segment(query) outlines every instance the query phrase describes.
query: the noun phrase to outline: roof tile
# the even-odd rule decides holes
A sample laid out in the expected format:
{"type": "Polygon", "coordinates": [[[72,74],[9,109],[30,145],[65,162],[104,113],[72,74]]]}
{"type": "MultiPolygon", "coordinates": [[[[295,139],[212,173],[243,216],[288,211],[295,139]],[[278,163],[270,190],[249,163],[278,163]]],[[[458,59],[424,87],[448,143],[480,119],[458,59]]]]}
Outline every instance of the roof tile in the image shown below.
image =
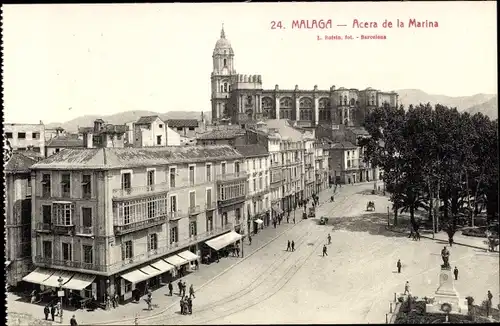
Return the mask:
{"type": "Polygon", "coordinates": [[[10,159],[4,167],[4,171],[8,174],[21,173],[27,173],[30,171],[30,167],[37,162],[36,161],[36,160],[26,156],[19,152],[14,152],[11,157],[10,159]]]}
{"type": "Polygon", "coordinates": [[[198,127],[198,120],[194,119],[169,119],[171,120],[167,120],[168,127],[174,128],[181,127],[198,127]]]}

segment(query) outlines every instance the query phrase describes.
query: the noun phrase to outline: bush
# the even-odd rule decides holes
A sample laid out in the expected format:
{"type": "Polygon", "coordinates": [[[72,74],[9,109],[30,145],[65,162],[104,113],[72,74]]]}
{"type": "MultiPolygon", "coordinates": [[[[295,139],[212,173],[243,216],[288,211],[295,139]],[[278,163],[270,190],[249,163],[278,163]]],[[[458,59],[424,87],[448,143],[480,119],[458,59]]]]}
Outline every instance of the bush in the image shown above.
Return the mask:
{"type": "Polygon", "coordinates": [[[469,236],[479,237],[486,238],[486,228],[482,227],[478,228],[474,228],[466,229],[462,231],[462,235],[469,236]]]}

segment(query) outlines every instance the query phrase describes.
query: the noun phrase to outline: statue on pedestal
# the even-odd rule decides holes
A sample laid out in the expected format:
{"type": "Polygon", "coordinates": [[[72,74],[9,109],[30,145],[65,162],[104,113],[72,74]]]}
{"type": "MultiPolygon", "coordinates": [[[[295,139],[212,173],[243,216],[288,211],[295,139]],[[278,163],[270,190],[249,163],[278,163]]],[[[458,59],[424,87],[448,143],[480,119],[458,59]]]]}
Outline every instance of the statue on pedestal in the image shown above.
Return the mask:
{"type": "Polygon", "coordinates": [[[445,246],[441,252],[441,254],[443,261],[443,265],[440,266],[444,269],[449,269],[451,268],[449,262],[450,253],[445,246]]]}

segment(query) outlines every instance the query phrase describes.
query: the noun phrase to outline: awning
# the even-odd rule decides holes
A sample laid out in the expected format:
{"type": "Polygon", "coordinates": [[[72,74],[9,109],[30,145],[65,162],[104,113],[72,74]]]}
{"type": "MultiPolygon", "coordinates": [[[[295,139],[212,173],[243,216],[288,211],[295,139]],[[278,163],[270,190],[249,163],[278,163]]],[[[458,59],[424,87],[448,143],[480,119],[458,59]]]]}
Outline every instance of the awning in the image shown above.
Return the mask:
{"type": "Polygon", "coordinates": [[[80,291],[84,289],[88,286],[94,281],[96,277],[95,275],[85,274],[76,273],[71,279],[70,281],[63,285],[63,288],[80,291]]]}
{"type": "Polygon", "coordinates": [[[283,212],[283,210],[277,206],[273,206],[272,209],[278,214],[282,214],[283,212]]]}
{"type": "Polygon", "coordinates": [[[218,237],[205,242],[206,244],[215,250],[220,250],[220,249],[225,247],[230,244],[234,243],[242,238],[242,235],[239,234],[233,231],[230,232],[225,234],[218,237]]]}
{"type": "Polygon", "coordinates": [[[175,267],[169,264],[163,260],[159,260],[156,262],[151,264],[153,267],[161,271],[161,273],[163,273],[174,269],[175,267]]]}
{"type": "Polygon", "coordinates": [[[199,256],[195,254],[188,250],[182,252],[177,254],[177,255],[186,260],[190,262],[194,261],[200,258],[199,257],[199,256]]]}
{"type": "Polygon", "coordinates": [[[151,277],[153,277],[161,274],[163,273],[159,270],[149,265],[146,266],[141,268],[140,267],[140,271],[147,274],[151,277]]]}
{"type": "Polygon", "coordinates": [[[181,257],[176,255],[172,255],[164,259],[166,262],[174,266],[178,267],[188,263],[188,261],[181,257]]]}
{"type": "Polygon", "coordinates": [[[64,271],[55,271],[53,275],[52,275],[42,283],[43,285],[51,287],[57,288],[61,285],[63,285],[69,281],[74,275],[76,273],[64,271]],[[64,280],[61,283],[58,281],[60,277],[64,280]]]}
{"type": "Polygon", "coordinates": [[[22,280],[30,283],[41,284],[51,276],[53,275],[55,271],[51,270],[45,269],[38,267],[32,272],[24,277],[23,278],[22,280]]]}
{"type": "Polygon", "coordinates": [[[255,219],[254,222],[260,225],[261,224],[263,224],[263,220],[259,219],[255,219]]]}
{"type": "Polygon", "coordinates": [[[145,280],[149,279],[151,276],[137,269],[128,273],[121,275],[121,277],[132,283],[138,283],[145,280]]]}

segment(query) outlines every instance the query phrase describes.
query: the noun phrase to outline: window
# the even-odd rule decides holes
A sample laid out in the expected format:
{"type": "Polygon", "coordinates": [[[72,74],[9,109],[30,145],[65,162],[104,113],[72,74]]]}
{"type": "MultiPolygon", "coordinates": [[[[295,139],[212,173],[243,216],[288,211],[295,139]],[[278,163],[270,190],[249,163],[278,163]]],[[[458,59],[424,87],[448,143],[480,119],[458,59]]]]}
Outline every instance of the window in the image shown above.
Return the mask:
{"type": "Polygon", "coordinates": [[[130,215],[131,217],[130,210],[130,206],[124,206],[123,208],[124,224],[127,225],[125,224],[130,224],[130,215]]]}
{"type": "Polygon", "coordinates": [[[55,217],[55,225],[69,226],[73,225],[72,220],[73,211],[74,207],[71,203],[54,203],[53,206],[55,217]]]}
{"type": "Polygon", "coordinates": [[[59,147],[58,149],[57,147],[55,150],[55,153],[59,153],[60,151],[59,147]]]}
{"type": "Polygon", "coordinates": [[[8,139],[12,139],[13,137],[13,133],[11,132],[7,132],[6,134],[5,132],[5,137],[8,139]]]}
{"type": "Polygon", "coordinates": [[[127,192],[128,193],[130,193],[131,185],[131,173],[123,173],[121,177],[121,189],[127,192]]]}
{"type": "Polygon", "coordinates": [[[170,229],[170,244],[178,242],[178,227],[176,226],[172,226],[170,229]]]}
{"type": "Polygon", "coordinates": [[[227,92],[228,90],[228,84],[226,83],[224,83],[224,92],[227,92]]]}
{"type": "Polygon", "coordinates": [[[176,168],[170,168],[170,186],[171,188],[175,188],[176,186],[176,168]]]}
{"type": "Polygon", "coordinates": [[[156,138],[157,142],[157,145],[161,145],[162,143],[162,136],[160,135],[159,134],[156,138]]]}
{"type": "Polygon", "coordinates": [[[24,132],[19,132],[18,135],[18,139],[26,139],[26,133],[24,132]]]}
{"type": "Polygon", "coordinates": [[[159,124],[159,127],[160,129],[163,128],[163,124],[159,124]]]}
{"type": "Polygon", "coordinates": [[[235,162],[235,173],[239,173],[240,171],[240,162],[235,162]]]}
{"type": "Polygon", "coordinates": [[[72,245],[69,243],[62,243],[62,254],[63,260],[67,261],[71,261],[73,260],[72,256],[72,245]]]}
{"type": "Polygon", "coordinates": [[[155,206],[155,202],[152,201],[148,201],[147,204],[147,218],[150,219],[155,217],[156,215],[155,206]]]}
{"type": "Polygon", "coordinates": [[[133,258],[133,244],[132,240],[130,240],[123,243],[122,244],[122,260],[125,260],[133,258]]]}
{"type": "Polygon", "coordinates": [[[259,168],[262,169],[262,159],[263,158],[259,159],[259,168]]]}
{"type": "Polygon", "coordinates": [[[263,188],[263,183],[262,185],[263,180],[261,175],[259,178],[259,189],[262,190],[263,188]]]}
{"type": "Polygon", "coordinates": [[[32,134],[32,138],[35,139],[39,139],[40,137],[40,133],[34,132],[32,134]]]}
{"type": "Polygon", "coordinates": [[[195,191],[191,191],[189,194],[189,207],[193,208],[194,206],[195,208],[196,202],[196,195],[195,191]]]}
{"type": "Polygon", "coordinates": [[[228,223],[228,216],[227,212],[224,212],[222,215],[222,225],[223,227],[227,225],[228,223]]]}
{"type": "Polygon", "coordinates": [[[42,246],[43,253],[43,257],[46,258],[52,259],[52,242],[50,241],[43,241],[42,246]]]}
{"type": "Polygon", "coordinates": [[[221,164],[221,174],[224,175],[225,175],[226,171],[226,163],[224,162],[222,163],[221,164]]]}
{"type": "Polygon", "coordinates": [[[153,186],[155,183],[155,170],[150,170],[148,171],[147,172],[147,186],[148,190],[153,190],[154,187],[153,186]]]}
{"type": "Polygon", "coordinates": [[[170,197],[170,209],[171,207],[170,211],[173,212],[177,212],[177,197],[178,196],[174,195],[170,197]]]}
{"type": "Polygon", "coordinates": [[[42,177],[42,197],[46,198],[51,196],[51,175],[49,174],[43,174],[42,177]]]}
{"type": "Polygon", "coordinates": [[[206,189],[206,202],[207,206],[211,207],[212,203],[212,189],[208,188],[210,189],[206,189]]]}
{"type": "Polygon", "coordinates": [[[181,127],[177,127],[177,131],[181,131],[184,129],[181,127]]]}
{"type": "Polygon", "coordinates": [[[188,176],[189,181],[189,185],[191,185],[191,186],[195,184],[195,166],[189,166],[189,178],[188,176]]]}
{"type": "Polygon", "coordinates": [[[225,68],[227,65],[227,59],[223,59],[223,64],[225,68]]]}
{"type": "Polygon", "coordinates": [[[42,223],[47,224],[51,224],[52,222],[52,206],[48,205],[42,205],[42,223]]]}
{"type": "Polygon", "coordinates": [[[207,182],[211,182],[212,181],[211,174],[212,165],[211,164],[207,164],[206,167],[206,180],[207,182]]]}
{"type": "Polygon", "coordinates": [[[212,231],[213,229],[213,216],[211,215],[209,216],[207,216],[207,231],[212,231]]]}
{"type": "Polygon", "coordinates": [[[82,207],[82,226],[85,228],[91,228],[92,226],[92,208],[90,207],[82,207]]]}
{"type": "Polygon", "coordinates": [[[87,199],[91,197],[91,175],[89,174],[84,174],[82,178],[82,197],[87,199]]]}
{"type": "Polygon", "coordinates": [[[148,251],[157,250],[158,248],[158,237],[156,233],[154,233],[148,235],[148,251]]]}
{"type": "Polygon", "coordinates": [[[257,160],[253,159],[253,168],[255,171],[256,167],[256,161],[257,160]]]}
{"type": "Polygon", "coordinates": [[[240,208],[236,208],[235,210],[235,214],[236,222],[239,224],[241,221],[240,222],[241,218],[241,210],[240,208]]]}
{"type": "Polygon", "coordinates": [[[253,181],[253,190],[254,192],[257,191],[257,187],[256,178],[254,178],[253,181]]]}
{"type": "Polygon", "coordinates": [[[63,173],[61,176],[61,196],[64,197],[69,198],[70,196],[71,182],[70,177],[71,179],[71,175],[68,173],[63,173]]]}
{"type": "Polygon", "coordinates": [[[190,237],[198,235],[197,234],[197,221],[190,221],[189,225],[190,231],[190,237]]]}
{"type": "Polygon", "coordinates": [[[83,262],[89,264],[93,264],[93,247],[89,245],[82,245],[83,257],[83,262]]]}
{"type": "Polygon", "coordinates": [[[188,130],[190,131],[194,131],[195,129],[195,127],[189,127],[188,130]]]}

